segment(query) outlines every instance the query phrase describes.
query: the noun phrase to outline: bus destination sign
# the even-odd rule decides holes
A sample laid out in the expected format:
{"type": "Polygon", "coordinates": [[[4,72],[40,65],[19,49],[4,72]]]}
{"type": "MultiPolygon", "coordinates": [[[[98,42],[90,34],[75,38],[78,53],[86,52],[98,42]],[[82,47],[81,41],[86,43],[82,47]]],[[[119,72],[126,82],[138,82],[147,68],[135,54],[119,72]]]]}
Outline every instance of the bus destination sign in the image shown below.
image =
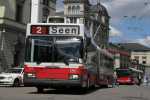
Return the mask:
{"type": "Polygon", "coordinates": [[[79,26],[75,25],[48,25],[50,26],[46,25],[32,25],[31,28],[31,34],[38,35],[79,35],[80,31],[79,30],[79,26]]]}

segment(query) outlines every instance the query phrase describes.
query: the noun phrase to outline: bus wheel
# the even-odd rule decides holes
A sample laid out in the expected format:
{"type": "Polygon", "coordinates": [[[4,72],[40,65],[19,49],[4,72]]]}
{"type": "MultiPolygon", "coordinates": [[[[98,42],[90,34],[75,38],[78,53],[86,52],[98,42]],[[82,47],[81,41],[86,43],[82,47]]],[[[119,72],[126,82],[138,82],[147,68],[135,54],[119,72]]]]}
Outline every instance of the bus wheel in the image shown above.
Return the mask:
{"type": "Polygon", "coordinates": [[[96,89],[98,86],[95,81],[94,82],[91,87],[92,89],[96,89]]]}
{"type": "Polygon", "coordinates": [[[80,86],[84,89],[88,89],[90,86],[90,82],[89,77],[86,81],[82,81],[82,86],[80,86]]]}
{"type": "Polygon", "coordinates": [[[87,80],[82,82],[82,86],[81,91],[83,93],[87,93],[90,86],[90,82],[89,77],[87,80]]]}
{"type": "Polygon", "coordinates": [[[18,79],[15,79],[14,84],[13,82],[13,87],[19,87],[20,85],[20,83],[18,79]]]}
{"type": "Polygon", "coordinates": [[[90,81],[88,77],[87,82],[87,89],[91,88],[90,87],[90,81]]]}
{"type": "Polygon", "coordinates": [[[100,84],[96,82],[98,81],[96,80],[95,79],[94,85],[94,89],[96,89],[100,88],[100,84]]]}
{"type": "Polygon", "coordinates": [[[109,88],[109,80],[107,78],[106,83],[104,86],[105,88],[109,88]]]}
{"type": "Polygon", "coordinates": [[[43,93],[44,92],[44,88],[40,87],[37,87],[37,92],[39,93],[43,93]]]}

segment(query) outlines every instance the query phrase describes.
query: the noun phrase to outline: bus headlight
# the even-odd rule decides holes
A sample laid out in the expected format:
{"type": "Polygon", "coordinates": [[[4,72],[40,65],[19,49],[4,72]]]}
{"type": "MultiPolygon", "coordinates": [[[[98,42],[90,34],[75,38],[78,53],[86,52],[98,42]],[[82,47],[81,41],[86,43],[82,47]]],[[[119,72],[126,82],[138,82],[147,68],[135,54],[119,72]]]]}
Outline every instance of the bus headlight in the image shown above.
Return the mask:
{"type": "Polygon", "coordinates": [[[69,79],[72,80],[78,80],[79,79],[79,75],[73,74],[69,76],[69,79]]]}
{"type": "Polygon", "coordinates": [[[27,77],[31,78],[35,78],[37,76],[33,73],[29,73],[28,72],[27,77]]]}

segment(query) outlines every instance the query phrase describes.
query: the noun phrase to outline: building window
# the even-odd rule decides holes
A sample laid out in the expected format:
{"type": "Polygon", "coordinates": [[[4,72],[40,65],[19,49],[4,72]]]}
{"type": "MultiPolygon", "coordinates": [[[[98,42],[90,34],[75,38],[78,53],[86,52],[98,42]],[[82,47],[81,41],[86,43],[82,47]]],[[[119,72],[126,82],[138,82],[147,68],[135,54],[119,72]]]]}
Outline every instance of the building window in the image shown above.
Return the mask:
{"type": "Polygon", "coordinates": [[[22,22],[23,10],[23,5],[17,4],[16,7],[16,21],[18,22],[22,22]]]}
{"type": "Polygon", "coordinates": [[[142,64],[146,64],[146,61],[142,61],[142,64]]]}
{"type": "Polygon", "coordinates": [[[47,22],[47,18],[50,12],[49,13],[49,8],[48,10],[45,6],[42,10],[44,11],[42,12],[43,14],[42,22],[45,23],[47,22]]]}
{"type": "Polygon", "coordinates": [[[106,22],[105,16],[101,16],[101,20],[104,25],[106,22]]]}
{"type": "Polygon", "coordinates": [[[80,14],[80,6],[78,6],[76,7],[77,13],[78,14],[80,14]]]}
{"type": "Polygon", "coordinates": [[[71,7],[69,5],[68,10],[68,14],[71,14],[71,7]]]}
{"type": "Polygon", "coordinates": [[[48,6],[49,4],[49,0],[43,0],[43,5],[44,5],[48,6]]]}
{"type": "Polygon", "coordinates": [[[75,14],[76,11],[76,7],[74,5],[72,8],[72,14],[75,14]]]}
{"type": "Polygon", "coordinates": [[[70,18],[70,23],[77,23],[77,18],[73,17],[70,18]]]}
{"type": "Polygon", "coordinates": [[[142,59],[145,60],[148,58],[146,56],[142,56],[142,59]]]}
{"type": "Polygon", "coordinates": [[[134,56],[134,59],[139,60],[139,56],[134,56]]]}
{"type": "Polygon", "coordinates": [[[134,56],[134,62],[138,64],[139,62],[139,56],[134,56]]]}
{"type": "Polygon", "coordinates": [[[142,64],[146,64],[146,61],[147,57],[146,56],[142,56],[142,64]]]}
{"type": "Polygon", "coordinates": [[[49,9],[45,8],[43,8],[43,15],[44,17],[48,17],[49,13],[49,9]]]}

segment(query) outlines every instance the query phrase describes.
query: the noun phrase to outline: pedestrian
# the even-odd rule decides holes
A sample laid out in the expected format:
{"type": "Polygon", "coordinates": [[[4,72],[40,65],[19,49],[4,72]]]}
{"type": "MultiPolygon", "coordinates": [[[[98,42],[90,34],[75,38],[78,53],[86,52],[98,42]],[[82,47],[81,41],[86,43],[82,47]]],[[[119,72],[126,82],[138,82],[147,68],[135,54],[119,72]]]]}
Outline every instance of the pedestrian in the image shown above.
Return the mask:
{"type": "Polygon", "coordinates": [[[146,75],[146,84],[148,87],[149,83],[149,77],[150,76],[146,75]]]}
{"type": "Polygon", "coordinates": [[[119,84],[117,82],[117,75],[116,71],[114,71],[113,76],[113,83],[112,87],[118,86],[119,84]]]}
{"type": "Polygon", "coordinates": [[[142,78],[140,73],[138,76],[138,85],[140,86],[142,82],[142,78]]]}

